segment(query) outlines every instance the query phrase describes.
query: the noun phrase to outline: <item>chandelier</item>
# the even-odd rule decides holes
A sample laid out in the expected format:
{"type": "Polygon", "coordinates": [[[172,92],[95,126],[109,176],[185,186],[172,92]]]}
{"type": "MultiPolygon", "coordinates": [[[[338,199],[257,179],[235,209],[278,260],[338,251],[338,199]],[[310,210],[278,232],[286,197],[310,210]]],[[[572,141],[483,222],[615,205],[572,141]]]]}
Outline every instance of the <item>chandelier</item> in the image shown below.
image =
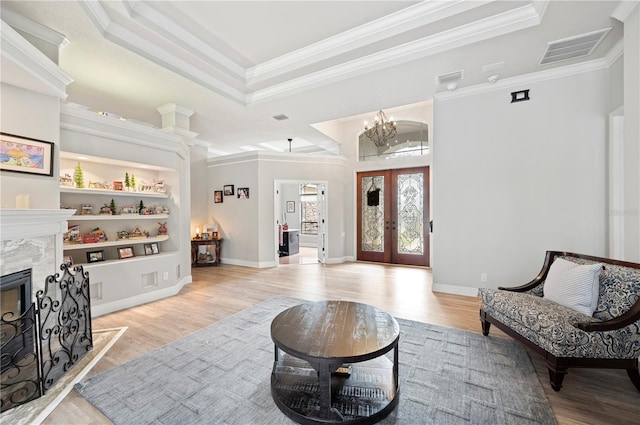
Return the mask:
{"type": "Polygon", "coordinates": [[[365,121],[364,129],[364,133],[377,147],[381,147],[387,144],[388,140],[394,137],[397,131],[397,125],[395,121],[388,119],[382,110],[380,110],[375,117],[372,125],[365,121]]]}

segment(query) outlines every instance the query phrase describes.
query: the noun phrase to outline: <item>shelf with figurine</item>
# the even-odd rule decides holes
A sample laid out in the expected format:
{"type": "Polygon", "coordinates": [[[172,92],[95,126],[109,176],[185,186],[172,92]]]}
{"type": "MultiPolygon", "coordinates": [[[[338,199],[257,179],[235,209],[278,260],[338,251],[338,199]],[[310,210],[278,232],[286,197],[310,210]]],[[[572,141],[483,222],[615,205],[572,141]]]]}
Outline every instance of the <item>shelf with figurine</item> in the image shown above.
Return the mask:
{"type": "Polygon", "coordinates": [[[137,226],[130,231],[124,230],[115,232],[115,237],[109,238],[106,232],[98,227],[94,228],[88,233],[83,234],[80,230],[80,225],[70,225],[67,232],[63,235],[63,250],[74,250],[98,247],[114,246],[156,242],[161,242],[169,239],[167,231],[166,222],[159,224],[156,236],[152,236],[148,231],[142,230],[137,226]]]}
{"type": "Polygon", "coordinates": [[[81,163],[78,162],[73,172],[73,176],[70,172],[65,172],[59,177],[61,193],[107,194],[122,196],[140,196],[149,197],[168,198],[169,196],[164,180],[152,180],[150,183],[146,180],[142,180],[139,184],[134,173],[129,174],[129,172],[125,170],[124,178],[110,181],[87,181],[85,184],[84,173],[81,163]]]}
{"type": "MultiPolygon", "coordinates": [[[[94,214],[94,208],[92,204],[81,204],[79,208],[76,208],[76,214],[70,220],[74,221],[105,220],[119,220],[142,219],[165,219],[169,217],[169,209],[164,206],[157,206],[155,205],[145,206],[142,199],[138,205],[130,204],[126,204],[118,208],[112,198],[110,203],[105,202],[99,210],[98,214],[94,214]]],[[[72,207],[61,205],[61,209],[72,209],[72,207]]]]}
{"type": "Polygon", "coordinates": [[[169,239],[169,236],[165,235],[155,236],[121,239],[85,243],[81,242],[64,242],[63,247],[64,251],[73,250],[88,249],[92,248],[128,245],[148,243],[165,241],[169,239]]]}

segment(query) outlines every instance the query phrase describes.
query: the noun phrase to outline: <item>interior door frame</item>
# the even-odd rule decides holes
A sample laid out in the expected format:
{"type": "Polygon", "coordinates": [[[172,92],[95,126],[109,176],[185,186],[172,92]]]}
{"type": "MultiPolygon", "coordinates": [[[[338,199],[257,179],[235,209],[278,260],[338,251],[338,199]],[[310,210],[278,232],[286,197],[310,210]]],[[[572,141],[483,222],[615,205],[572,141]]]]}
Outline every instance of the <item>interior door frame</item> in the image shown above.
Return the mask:
{"type": "MultiPolygon", "coordinates": [[[[274,198],[274,258],[273,263],[276,267],[280,265],[278,252],[279,250],[279,240],[278,227],[279,221],[278,210],[278,205],[281,205],[282,200],[280,192],[281,185],[286,184],[302,184],[309,183],[322,185],[324,189],[323,205],[318,207],[322,209],[318,211],[319,216],[319,220],[322,220],[323,236],[318,238],[318,262],[324,264],[327,262],[327,248],[329,240],[328,231],[330,225],[328,213],[328,181],[324,180],[308,179],[274,179],[273,200],[274,198]]],[[[319,224],[319,233],[320,231],[320,222],[319,224]]]]}

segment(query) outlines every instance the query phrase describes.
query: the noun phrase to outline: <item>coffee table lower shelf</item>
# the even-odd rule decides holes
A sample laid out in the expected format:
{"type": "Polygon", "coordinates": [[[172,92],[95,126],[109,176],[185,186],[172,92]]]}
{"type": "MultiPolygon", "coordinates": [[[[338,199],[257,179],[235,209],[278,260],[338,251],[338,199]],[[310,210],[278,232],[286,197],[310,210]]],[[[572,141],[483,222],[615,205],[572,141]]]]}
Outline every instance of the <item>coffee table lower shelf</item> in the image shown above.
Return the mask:
{"type": "Polygon", "coordinates": [[[271,392],[276,405],[289,417],[299,423],[306,424],[370,424],[380,421],[392,411],[397,404],[399,395],[395,383],[392,360],[384,356],[358,363],[352,363],[350,376],[331,375],[331,412],[321,412],[320,387],[317,373],[308,362],[283,353],[274,364],[271,379],[271,392]]]}

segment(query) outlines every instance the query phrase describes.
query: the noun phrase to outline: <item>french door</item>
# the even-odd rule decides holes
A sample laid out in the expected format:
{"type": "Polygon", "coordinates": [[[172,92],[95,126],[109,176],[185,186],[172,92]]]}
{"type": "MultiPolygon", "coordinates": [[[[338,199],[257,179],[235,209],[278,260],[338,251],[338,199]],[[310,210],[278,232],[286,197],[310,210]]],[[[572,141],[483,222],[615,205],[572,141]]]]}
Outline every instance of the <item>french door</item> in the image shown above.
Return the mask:
{"type": "Polygon", "coordinates": [[[357,173],[357,260],[411,265],[429,266],[429,234],[428,230],[429,214],[429,167],[402,169],[357,173]]]}

